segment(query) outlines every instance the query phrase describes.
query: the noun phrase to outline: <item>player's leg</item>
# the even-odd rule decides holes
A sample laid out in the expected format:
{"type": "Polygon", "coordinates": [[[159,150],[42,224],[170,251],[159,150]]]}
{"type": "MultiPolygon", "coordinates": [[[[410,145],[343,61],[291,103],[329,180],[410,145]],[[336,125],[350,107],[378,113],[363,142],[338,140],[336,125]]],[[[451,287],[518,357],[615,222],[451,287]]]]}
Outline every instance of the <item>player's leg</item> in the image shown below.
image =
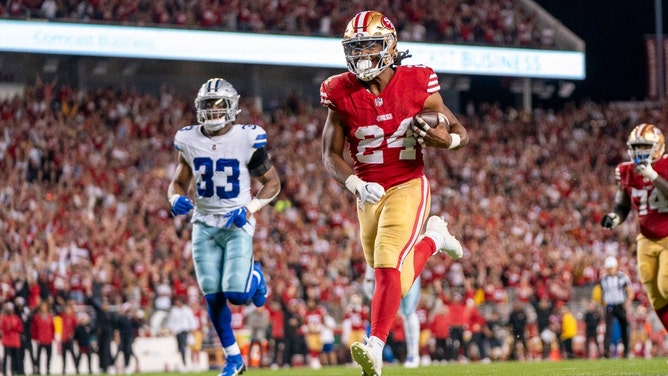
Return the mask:
{"type": "Polygon", "coordinates": [[[233,333],[231,322],[232,317],[223,288],[222,279],[224,249],[216,242],[217,236],[224,236],[219,229],[196,222],[193,226],[192,240],[193,244],[193,260],[198,284],[206,299],[209,316],[213,326],[218,336],[226,355],[226,363],[221,373],[222,376],[232,376],[240,374],[246,370],[242,359],[240,350],[233,333]]]}
{"type": "Polygon", "coordinates": [[[358,211],[362,244],[368,264],[373,266],[376,283],[371,306],[371,332],[366,344],[354,343],[351,347],[352,358],[361,365],[365,374],[370,375],[379,374],[382,366],[382,351],[401,301],[402,295],[408,292],[414,281],[413,249],[420,236],[420,230],[425,220],[429,205],[429,194],[422,191],[422,186],[426,183],[426,179],[415,179],[398,187],[389,188],[381,202],[373,206],[366,205],[363,210],[358,211]]]}
{"type": "Polygon", "coordinates": [[[664,239],[657,242],[648,239],[639,234],[637,244],[637,255],[639,278],[643,284],[648,297],[653,308],[656,312],[665,329],[668,329],[668,239],[664,239]]]}
{"type": "Polygon", "coordinates": [[[407,357],[404,366],[408,368],[416,368],[419,364],[419,352],[420,330],[420,324],[419,319],[416,313],[416,308],[420,298],[421,278],[418,276],[407,294],[402,299],[400,307],[404,320],[404,330],[406,339],[407,357]]]}
{"type": "Polygon", "coordinates": [[[226,232],[225,237],[219,241],[224,240],[224,248],[222,274],[222,289],[231,304],[240,305],[245,305],[250,303],[253,299],[258,287],[264,284],[264,279],[261,269],[254,263],[253,254],[252,236],[242,230],[235,230],[226,232]]]}

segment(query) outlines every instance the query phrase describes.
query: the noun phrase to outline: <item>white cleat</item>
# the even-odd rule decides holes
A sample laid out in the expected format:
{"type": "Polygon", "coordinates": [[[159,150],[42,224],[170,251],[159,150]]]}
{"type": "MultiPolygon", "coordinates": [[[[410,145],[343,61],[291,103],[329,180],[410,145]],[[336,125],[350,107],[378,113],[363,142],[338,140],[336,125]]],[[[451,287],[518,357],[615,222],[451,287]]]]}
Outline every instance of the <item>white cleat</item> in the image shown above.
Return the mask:
{"type": "Polygon", "coordinates": [[[449,232],[447,227],[448,225],[441,216],[431,216],[428,220],[426,226],[425,235],[431,238],[435,243],[438,251],[447,253],[453,260],[460,260],[463,256],[463,249],[459,241],[453,236],[449,232]]]}
{"type": "Polygon", "coordinates": [[[354,361],[362,367],[362,376],[381,376],[382,365],[382,361],[377,359],[370,347],[366,345],[359,342],[354,342],[351,346],[351,354],[354,361]]]}
{"type": "Polygon", "coordinates": [[[412,357],[408,357],[404,363],[404,368],[415,369],[413,368],[418,368],[420,364],[419,363],[419,359],[415,358],[411,356],[412,357]]]}

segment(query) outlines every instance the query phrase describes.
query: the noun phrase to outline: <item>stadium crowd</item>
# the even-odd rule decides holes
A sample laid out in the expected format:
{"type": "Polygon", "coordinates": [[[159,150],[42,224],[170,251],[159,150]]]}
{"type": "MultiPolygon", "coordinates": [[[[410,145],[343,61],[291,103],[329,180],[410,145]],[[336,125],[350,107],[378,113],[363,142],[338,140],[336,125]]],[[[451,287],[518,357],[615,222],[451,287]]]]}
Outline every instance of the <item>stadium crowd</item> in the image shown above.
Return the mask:
{"type": "Polygon", "coordinates": [[[220,30],[226,31],[337,37],[354,14],[366,9],[375,9],[384,14],[392,14],[401,41],[422,41],[507,46],[553,48],[555,31],[551,25],[539,25],[536,15],[517,3],[509,0],[468,0],[448,1],[426,0],[398,1],[373,1],[367,0],[351,2],[338,0],[319,1],[289,0],[276,1],[258,0],[247,1],[215,0],[185,1],[168,0],[152,1],[138,1],[118,0],[104,1],[8,0],[4,6],[0,3],[0,17],[65,21],[220,30]]]}
{"type": "MultiPolygon", "coordinates": [[[[163,89],[159,96],[110,88],[79,90],[66,84],[52,85],[39,81],[26,86],[23,95],[0,101],[0,202],[5,210],[0,211],[0,302],[22,311],[26,320],[46,301],[48,314],[61,315],[70,304],[84,321],[101,316],[89,307],[107,305],[111,313],[97,328],[119,324],[122,318],[132,318],[132,337],[169,334],[164,322],[176,297],[197,305],[202,298],[193,277],[187,217],[172,218],[164,193],[176,161],[171,140],[178,128],[195,122],[191,97],[163,89]]],[[[438,328],[477,328],[478,338],[495,331],[482,329],[491,321],[508,330],[514,321],[527,338],[526,352],[514,351],[507,334],[496,339],[506,349],[495,358],[516,359],[548,356],[532,347],[538,336],[534,304],[544,298],[554,303],[548,316],[553,334],[559,335],[561,313],[570,306],[584,326],[584,308],[592,295],[573,297],[574,288],[592,290],[602,271],[602,259],[615,254],[635,285],[637,311],[644,312],[647,303],[638,280],[634,255],[635,222],[627,221],[613,234],[598,225],[614,192],[613,167],[627,156],[624,141],[632,126],[645,120],[663,125],[664,113],[648,104],[621,106],[589,102],[578,105],[572,104],[559,111],[537,109],[529,114],[492,104],[468,105],[460,116],[476,143],[445,156],[428,149],[426,155],[433,192],[432,212],[444,214],[465,248],[465,258],[457,263],[443,256],[432,256],[423,274],[423,328],[428,330],[435,317],[442,317],[438,328]],[[515,309],[525,313],[525,320],[513,320],[515,309]],[[443,314],[443,308],[464,314],[443,314]]],[[[242,97],[240,122],[261,124],[268,132],[271,155],[284,180],[282,192],[269,209],[258,213],[255,255],[263,263],[270,290],[270,303],[266,309],[238,312],[241,325],[251,328],[255,339],[285,342],[281,349],[300,354],[301,318],[309,299],[315,300],[336,323],[335,329],[345,347],[346,324],[354,296],[358,295],[365,266],[358,239],[354,208],[344,197],[345,189],[329,179],[320,163],[320,135],[325,109],[311,107],[309,99],[294,97],[274,101],[264,112],[253,98],[242,97]]],[[[423,354],[442,360],[476,359],[463,336],[461,349],[437,350],[436,330],[431,343],[424,345],[423,354]]],[[[662,351],[663,333],[645,328],[641,319],[639,332],[654,338],[653,352],[662,351]]],[[[273,357],[277,364],[290,364],[294,356],[273,357]]],[[[333,358],[345,362],[345,351],[333,358]]],[[[578,356],[586,356],[587,350],[581,346],[578,356]]]]}
{"type": "MultiPolygon", "coordinates": [[[[169,335],[168,315],[177,298],[186,300],[201,318],[201,295],[194,280],[187,218],[171,216],[165,194],[176,160],[172,144],[174,131],[195,122],[191,96],[164,89],[157,95],[106,87],[83,90],[65,84],[38,80],[27,85],[23,95],[0,100],[0,255],[0,299],[6,316],[15,311],[23,322],[18,353],[35,358],[30,338],[48,354],[48,344],[75,340],[77,370],[82,355],[97,353],[99,371],[108,371],[118,354],[111,354],[112,329],[124,334],[116,340],[132,341],[135,337],[169,335]],[[36,336],[51,330],[31,327],[39,309],[63,323],[51,336],[36,336]],[[73,308],[77,323],[63,317],[73,308]]],[[[548,358],[564,339],[564,318],[576,317],[581,339],[590,322],[586,313],[598,310],[595,285],[602,271],[602,260],[608,255],[618,255],[621,269],[630,274],[636,293],[634,356],[664,354],[663,331],[644,327],[648,316],[634,258],[635,222],[628,220],[612,233],[598,225],[614,195],[613,167],[627,156],[623,141],[634,124],[646,121],[664,125],[665,113],[645,103],[623,106],[586,102],[557,111],[537,108],[531,114],[489,103],[467,105],[459,116],[475,141],[462,150],[444,155],[428,149],[426,155],[433,192],[432,212],[444,214],[465,247],[465,257],[460,263],[439,255],[431,258],[422,276],[421,328],[432,331],[421,350],[425,358],[439,361],[548,358]],[[527,339],[518,349],[512,338],[527,339]],[[643,345],[648,337],[654,346],[643,345]]],[[[303,340],[305,314],[322,311],[324,337],[331,341],[339,335],[336,353],[321,355],[321,364],[349,361],[345,343],[354,315],[361,313],[358,302],[365,265],[358,239],[354,206],[344,196],[348,193],[328,176],[320,164],[320,136],[326,110],[310,106],[311,100],[295,97],[276,99],[264,109],[242,94],[242,122],[261,124],[268,132],[271,155],[284,180],[282,191],[269,210],[258,211],[255,253],[264,266],[271,297],[266,308],[235,311],[237,325],[248,329],[250,340],[260,342],[266,363],[295,366],[308,358],[303,340]],[[306,302],[315,302],[322,310],[311,309],[306,302]]],[[[494,0],[353,2],[257,1],[56,1],[10,0],[0,5],[0,17],[146,25],[337,37],[353,13],[370,7],[395,16],[400,40],[552,47],[552,29],[538,29],[535,17],[511,1],[494,0]]],[[[401,360],[402,325],[397,324],[390,345],[393,357],[401,360]]],[[[601,355],[600,347],[591,351],[581,341],[575,348],[578,357],[601,355]]],[[[6,332],[2,332],[3,348],[12,348],[6,332]]],[[[8,352],[3,350],[3,367],[7,366],[8,352]]]]}

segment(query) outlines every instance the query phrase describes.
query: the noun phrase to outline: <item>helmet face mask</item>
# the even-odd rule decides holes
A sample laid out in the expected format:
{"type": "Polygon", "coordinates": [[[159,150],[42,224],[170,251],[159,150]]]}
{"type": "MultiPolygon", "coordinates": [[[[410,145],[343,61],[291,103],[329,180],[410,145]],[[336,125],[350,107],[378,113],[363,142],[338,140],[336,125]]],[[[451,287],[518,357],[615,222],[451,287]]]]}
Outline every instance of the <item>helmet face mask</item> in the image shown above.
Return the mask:
{"type": "Polygon", "coordinates": [[[665,148],[665,139],[661,130],[652,124],[644,123],[635,127],[630,134],[627,142],[629,158],[636,164],[647,161],[648,163],[652,163],[660,158],[664,154],[665,148]]]}
{"type": "Polygon", "coordinates": [[[375,78],[384,70],[393,64],[397,53],[397,35],[394,26],[390,20],[379,12],[371,11],[365,11],[357,14],[348,24],[342,42],[348,70],[356,75],[361,81],[369,81],[375,78]]]}
{"type": "Polygon", "coordinates": [[[213,78],[204,83],[199,90],[195,102],[195,106],[197,110],[197,119],[200,124],[203,124],[207,131],[214,132],[224,128],[227,124],[234,123],[236,119],[236,115],[241,111],[238,109],[239,99],[239,95],[232,85],[226,80],[219,78],[213,78]]]}

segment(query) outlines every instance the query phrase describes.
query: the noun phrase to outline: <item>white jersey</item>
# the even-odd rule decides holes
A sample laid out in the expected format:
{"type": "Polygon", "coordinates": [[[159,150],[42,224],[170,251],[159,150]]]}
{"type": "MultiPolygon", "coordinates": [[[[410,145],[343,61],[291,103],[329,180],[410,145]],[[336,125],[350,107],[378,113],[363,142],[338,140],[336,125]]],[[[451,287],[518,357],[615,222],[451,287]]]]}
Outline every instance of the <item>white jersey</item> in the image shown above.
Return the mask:
{"type": "Polygon", "coordinates": [[[192,219],[193,222],[200,221],[216,227],[221,227],[221,216],[239,207],[246,205],[251,199],[251,185],[250,174],[247,166],[256,150],[265,146],[267,142],[266,132],[262,127],[252,124],[234,124],[228,126],[233,128],[221,136],[211,137],[205,136],[198,125],[184,127],[177,131],[174,141],[175,148],[183,154],[193,173],[195,185],[195,208],[192,219]]]}

